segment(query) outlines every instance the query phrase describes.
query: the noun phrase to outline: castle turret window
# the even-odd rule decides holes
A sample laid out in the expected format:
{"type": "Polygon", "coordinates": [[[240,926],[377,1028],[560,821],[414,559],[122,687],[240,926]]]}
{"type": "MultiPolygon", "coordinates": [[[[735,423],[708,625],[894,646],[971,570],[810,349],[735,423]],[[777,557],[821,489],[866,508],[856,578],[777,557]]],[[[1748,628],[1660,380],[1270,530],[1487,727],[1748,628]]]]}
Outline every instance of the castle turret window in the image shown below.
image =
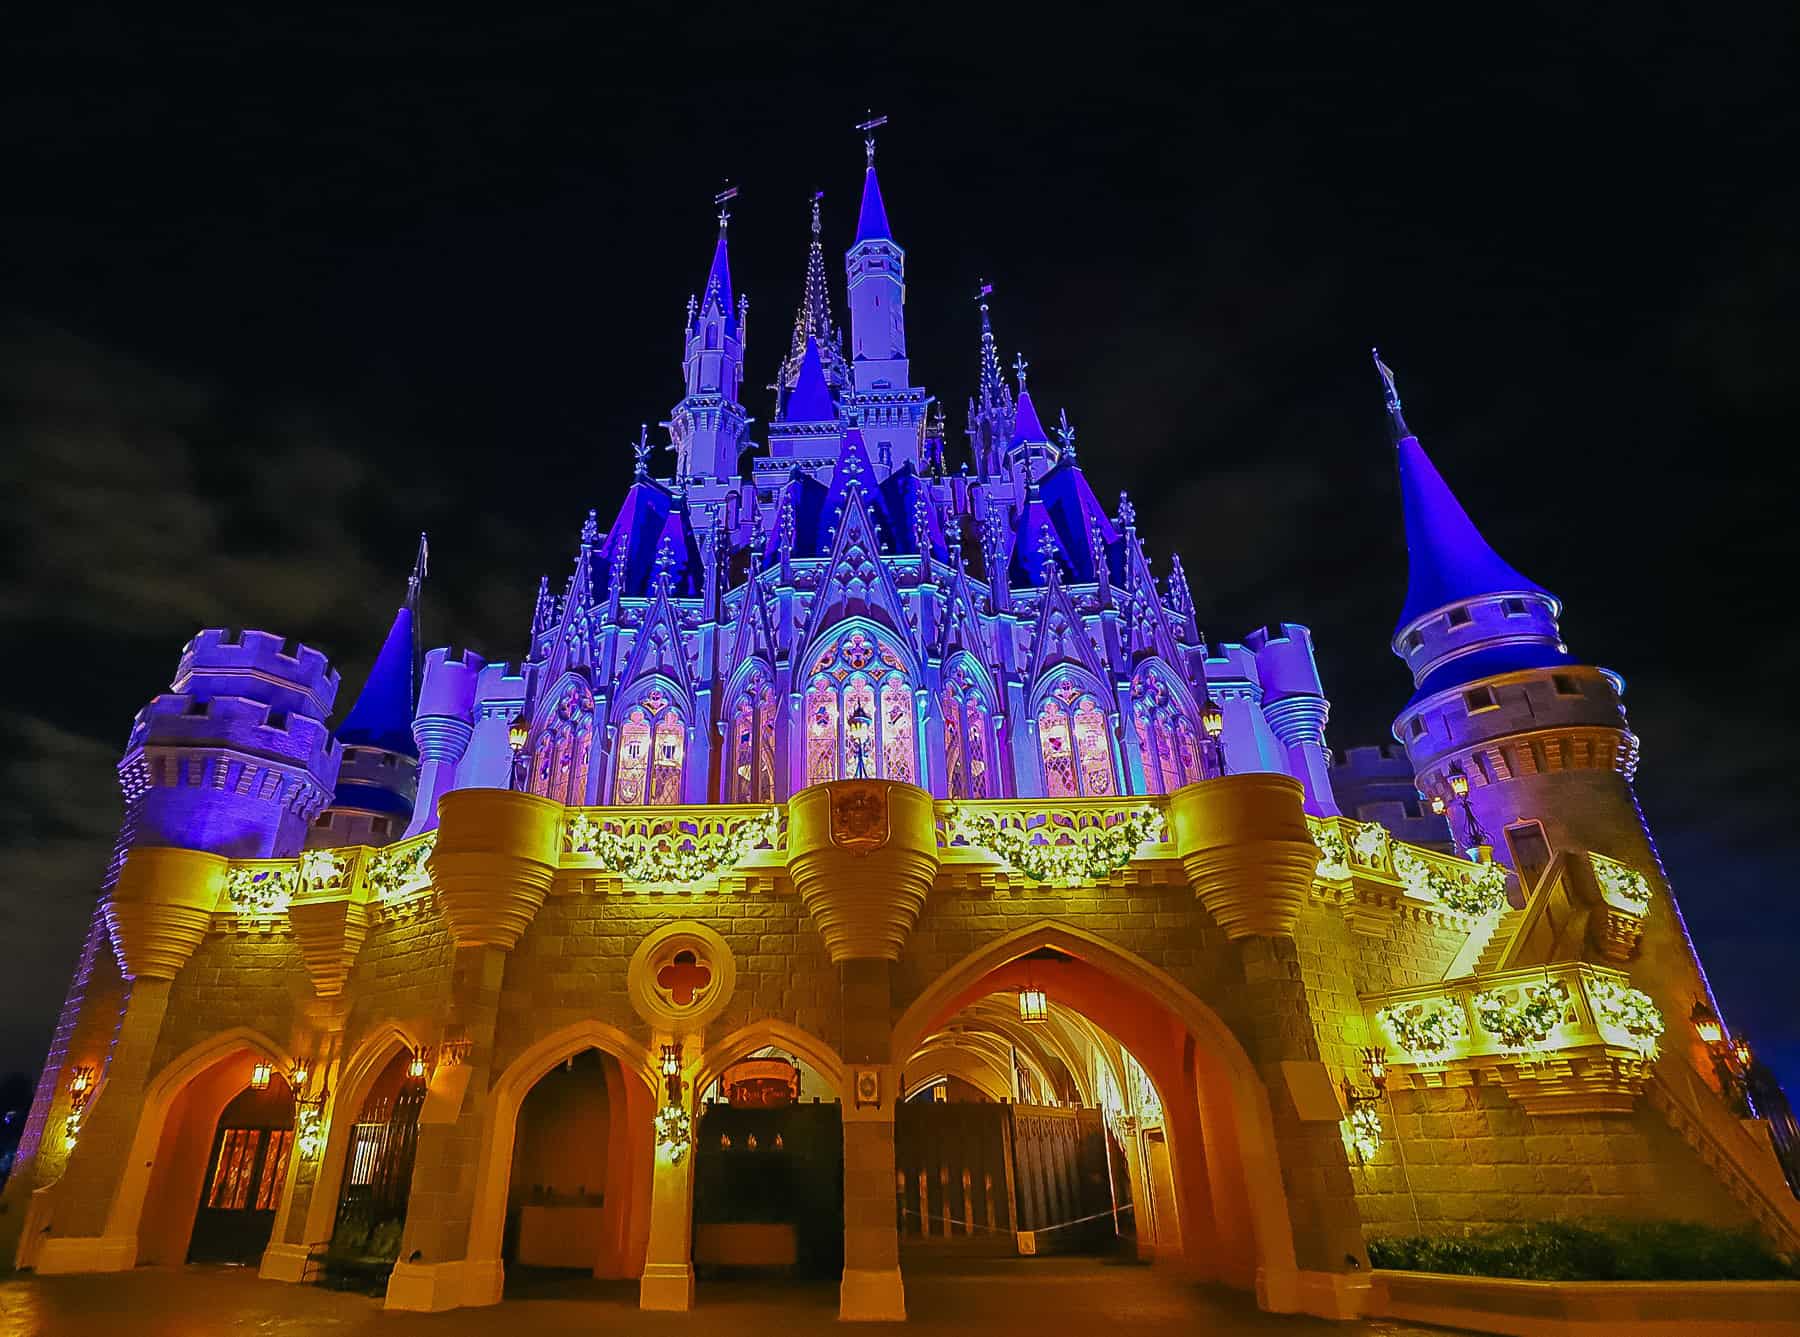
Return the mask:
{"type": "Polygon", "coordinates": [[[816,659],[805,700],[804,713],[808,785],[861,775],[913,782],[918,772],[911,685],[902,659],[893,647],[872,632],[854,627],[834,640],[816,659]],[[861,743],[846,723],[863,717],[873,722],[869,740],[861,743]]]}
{"type": "Polygon", "coordinates": [[[1061,679],[1045,698],[1038,712],[1038,729],[1045,797],[1110,796],[1115,793],[1113,758],[1106,715],[1093,692],[1085,690],[1071,677],[1061,679]]]}
{"type": "Polygon", "coordinates": [[[533,751],[532,792],[566,804],[575,805],[586,803],[593,728],[593,699],[585,684],[576,679],[568,682],[538,726],[538,739],[533,751]]]}
{"type": "Polygon", "coordinates": [[[951,799],[982,799],[996,796],[992,771],[991,710],[980,676],[965,657],[947,675],[941,697],[944,727],[948,794],[951,799]]]}
{"type": "Polygon", "coordinates": [[[681,803],[683,770],[685,759],[685,724],[681,710],[660,689],[652,689],[628,710],[619,733],[619,748],[613,802],[623,805],[670,805],[681,803]]]}
{"type": "Polygon", "coordinates": [[[1133,716],[1142,755],[1146,793],[1168,793],[1200,778],[1198,739],[1186,710],[1168,681],[1153,669],[1145,667],[1133,682],[1133,716]]]}
{"type": "Polygon", "coordinates": [[[730,765],[726,780],[725,801],[738,803],[769,802],[775,797],[775,698],[765,673],[759,668],[750,675],[733,706],[730,729],[730,765]]]}

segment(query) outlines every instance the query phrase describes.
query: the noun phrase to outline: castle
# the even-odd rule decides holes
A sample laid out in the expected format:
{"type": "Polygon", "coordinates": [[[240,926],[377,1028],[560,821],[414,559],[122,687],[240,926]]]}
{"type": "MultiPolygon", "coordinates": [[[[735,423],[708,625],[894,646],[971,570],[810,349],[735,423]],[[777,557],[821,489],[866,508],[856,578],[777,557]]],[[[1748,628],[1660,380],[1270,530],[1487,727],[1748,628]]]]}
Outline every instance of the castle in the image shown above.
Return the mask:
{"type": "Polygon", "coordinates": [[[1329,709],[1306,627],[1275,621],[1230,644],[1204,640],[1179,557],[1158,572],[1125,497],[1101,503],[1066,418],[1047,427],[1020,359],[1004,364],[985,300],[963,439],[913,373],[906,333],[906,257],[883,199],[870,138],[838,326],[817,199],[799,303],[760,440],[744,401],[750,312],[732,282],[727,191],[708,271],[683,320],[682,394],[665,423],[672,474],[656,477],[648,430],[616,513],[588,512],[566,582],[542,581],[519,662],[418,645],[419,564],[366,684],[334,727],[338,676],[319,650],[265,631],[202,630],[132,728],[119,769],[126,814],[0,1209],[7,1256],[47,1274],[224,1258],[256,1264],[270,1285],[362,1271],[396,1309],[493,1304],[511,1268],[570,1267],[637,1281],[645,1308],[688,1309],[715,1267],[764,1266],[838,1278],[844,1318],[901,1319],[913,1248],[1118,1249],[1253,1292],[1265,1309],[1348,1317],[1368,1308],[1370,1237],[1585,1212],[1750,1224],[1792,1250],[1800,1219],[1631,790],[1638,755],[1617,676],[1562,642],[1559,600],[1493,552],[1406,424],[1392,374],[1378,363],[1397,461],[1411,576],[1392,646],[1413,677],[1393,730],[1407,757],[1394,827],[1339,814],[1325,732],[1329,709]]]}

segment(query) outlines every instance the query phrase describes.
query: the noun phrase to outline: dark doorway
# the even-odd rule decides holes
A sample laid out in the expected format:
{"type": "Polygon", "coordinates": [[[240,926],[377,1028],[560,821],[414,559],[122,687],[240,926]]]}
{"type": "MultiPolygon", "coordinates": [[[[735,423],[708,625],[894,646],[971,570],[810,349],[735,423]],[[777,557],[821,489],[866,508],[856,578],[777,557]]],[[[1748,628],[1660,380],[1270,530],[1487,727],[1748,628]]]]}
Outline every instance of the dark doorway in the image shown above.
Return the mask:
{"type": "Polygon", "coordinates": [[[263,1089],[245,1088],[221,1113],[190,1241],[188,1259],[192,1262],[256,1263],[268,1244],[286,1178],[294,1142],[292,1093],[284,1081],[270,1073],[263,1089]]]}
{"type": "Polygon", "coordinates": [[[414,1071],[413,1055],[405,1051],[396,1055],[369,1091],[352,1131],[332,1238],[324,1262],[322,1277],[331,1285],[375,1289],[384,1285],[398,1254],[407,1211],[421,1110],[427,1089],[424,1074],[414,1071]]]}
{"type": "Polygon", "coordinates": [[[702,1104],[695,1137],[694,1202],[695,1265],[700,1276],[758,1272],[817,1279],[837,1279],[843,1270],[843,1129],[838,1103],[732,1104],[720,1102],[702,1104]]]}

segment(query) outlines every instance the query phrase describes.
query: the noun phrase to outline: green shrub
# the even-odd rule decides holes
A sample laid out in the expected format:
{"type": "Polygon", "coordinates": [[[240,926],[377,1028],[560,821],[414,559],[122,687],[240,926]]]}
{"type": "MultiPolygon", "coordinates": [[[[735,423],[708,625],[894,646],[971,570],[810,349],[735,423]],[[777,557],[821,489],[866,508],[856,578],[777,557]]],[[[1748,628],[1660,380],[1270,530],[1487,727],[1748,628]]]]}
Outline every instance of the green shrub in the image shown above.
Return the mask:
{"type": "Polygon", "coordinates": [[[1751,1230],[1730,1230],[1690,1222],[1604,1220],[1521,1222],[1466,1235],[1431,1235],[1379,1238],[1369,1242],[1372,1263],[1380,1268],[1551,1281],[1771,1280],[1800,1279],[1800,1269],[1793,1260],[1777,1255],[1751,1230]]]}

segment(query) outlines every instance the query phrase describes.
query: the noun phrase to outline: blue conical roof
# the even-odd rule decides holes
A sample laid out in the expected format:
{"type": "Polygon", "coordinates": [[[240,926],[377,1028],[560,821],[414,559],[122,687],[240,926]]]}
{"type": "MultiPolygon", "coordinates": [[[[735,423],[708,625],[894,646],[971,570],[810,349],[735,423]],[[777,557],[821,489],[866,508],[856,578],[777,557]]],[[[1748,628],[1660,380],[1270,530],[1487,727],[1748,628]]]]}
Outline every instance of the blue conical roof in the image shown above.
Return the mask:
{"type": "Polygon", "coordinates": [[[1415,437],[1409,433],[1401,438],[1396,446],[1409,562],[1409,587],[1396,635],[1422,617],[1449,605],[1500,594],[1536,594],[1554,601],[1556,597],[1515,570],[1486,542],[1415,437]]]}
{"type": "Polygon", "coordinates": [[[339,743],[382,749],[410,757],[418,756],[411,729],[415,696],[415,646],[413,609],[401,606],[367,680],[353,707],[335,731],[339,743]]]}
{"type": "Polygon", "coordinates": [[[824,372],[820,351],[816,339],[808,335],[794,387],[783,406],[782,420],[790,422],[830,422],[836,419],[836,410],[824,372]]]}
{"type": "Polygon", "coordinates": [[[1011,444],[1032,443],[1047,443],[1051,440],[1043,426],[1028,391],[1021,389],[1016,403],[1015,414],[1015,428],[1011,444]]]}
{"type": "Polygon", "coordinates": [[[716,244],[702,300],[702,310],[706,310],[716,292],[719,305],[726,318],[728,327],[735,325],[735,314],[733,310],[733,294],[726,235],[722,228],[716,244]]]}
{"type": "Polygon", "coordinates": [[[872,240],[892,240],[891,233],[875,168],[872,161],[866,170],[855,241],[859,243],[872,240]]]}

